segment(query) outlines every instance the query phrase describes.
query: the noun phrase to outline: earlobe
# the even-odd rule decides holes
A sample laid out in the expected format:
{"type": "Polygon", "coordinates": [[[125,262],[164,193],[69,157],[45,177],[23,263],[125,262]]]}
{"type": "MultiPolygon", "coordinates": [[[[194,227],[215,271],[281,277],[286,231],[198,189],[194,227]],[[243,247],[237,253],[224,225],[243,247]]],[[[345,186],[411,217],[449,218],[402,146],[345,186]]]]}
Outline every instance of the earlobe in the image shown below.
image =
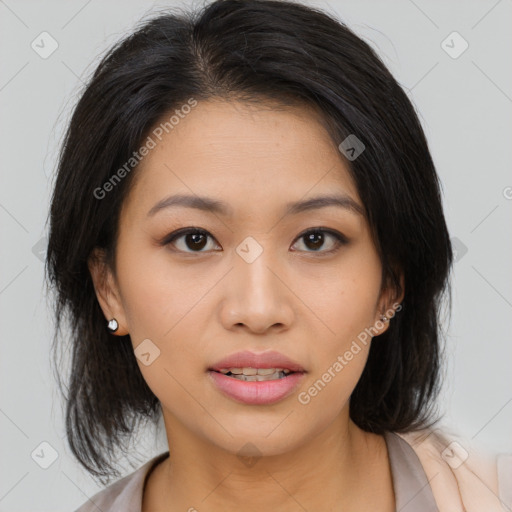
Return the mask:
{"type": "Polygon", "coordinates": [[[95,248],[91,253],[88,259],[88,266],[97,299],[105,317],[105,327],[111,333],[120,336],[128,334],[127,325],[118,289],[111,269],[106,261],[104,250],[95,248]],[[109,325],[114,327],[113,319],[117,324],[117,329],[109,328],[109,325]]]}
{"type": "Polygon", "coordinates": [[[375,327],[379,330],[378,331],[377,337],[384,333],[388,329],[390,320],[385,314],[381,314],[378,321],[375,323],[375,327]]]}

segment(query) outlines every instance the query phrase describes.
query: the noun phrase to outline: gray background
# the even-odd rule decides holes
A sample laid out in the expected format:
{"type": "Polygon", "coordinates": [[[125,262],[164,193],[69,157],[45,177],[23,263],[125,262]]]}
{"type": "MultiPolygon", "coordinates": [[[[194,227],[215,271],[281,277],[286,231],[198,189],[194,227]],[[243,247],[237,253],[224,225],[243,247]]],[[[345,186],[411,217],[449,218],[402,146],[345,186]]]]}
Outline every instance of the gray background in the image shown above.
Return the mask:
{"type": "MultiPolygon", "coordinates": [[[[512,133],[511,0],[453,1],[400,0],[394,1],[313,1],[308,2],[336,14],[377,50],[418,109],[443,186],[446,220],[458,254],[453,283],[453,317],[448,329],[448,361],[441,406],[446,413],[445,425],[488,451],[512,451],[512,387],[510,367],[512,360],[512,241],[510,226],[512,203],[511,145],[512,133]],[[459,53],[463,42],[455,36],[442,43],[455,30],[468,42],[469,48],[455,59],[446,52],[459,53]]],[[[0,76],[2,183],[0,190],[1,253],[0,278],[1,345],[0,444],[0,512],[42,511],[73,511],[99,488],[71,456],[64,439],[61,405],[48,359],[53,324],[42,286],[45,224],[58,145],[84,76],[93,70],[104,50],[130,30],[139,18],[153,9],[182,3],[164,2],[79,0],[55,2],[0,0],[1,71],[0,76]],[[59,43],[56,51],[44,60],[30,45],[45,30],[59,43]],[[59,456],[46,470],[30,456],[44,442],[49,443],[59,456]]],[[[143,431],[136,442],[143,461],[167,449],[163,436],[154,440],[152,432],[143,431]]],[[[52,451],[43,444],[45,458],[52,451]]]]}

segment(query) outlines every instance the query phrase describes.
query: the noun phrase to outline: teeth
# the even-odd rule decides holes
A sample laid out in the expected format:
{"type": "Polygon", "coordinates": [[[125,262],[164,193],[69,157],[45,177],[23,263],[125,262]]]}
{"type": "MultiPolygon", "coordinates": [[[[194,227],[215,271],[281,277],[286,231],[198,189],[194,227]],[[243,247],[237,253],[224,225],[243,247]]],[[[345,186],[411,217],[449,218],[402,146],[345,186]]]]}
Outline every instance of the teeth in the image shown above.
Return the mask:
{"type": "Polygon", "coordinates": [[[221,369],[219,372],[225,374],[230,373],[234,375],[255,376],[255,375],[264,376],[272,375],[277,372],[283,372],[286,374],[292,373],[289,369],[277,368],[259,368],[246,367],[242,368],[229,368],[221,369]]]}
{"type": "MultiPolygon", "coordinates": [[[[264,369],[257,369],[257,374],[265,376],[266,375],[270,375],[274,373],[275,373],[276,369],[271,368],[268,368],[264,369]]],[[[245,375],[245,370],[244,373],[245,375]]]]}
{"type": "Polygon", "coordinates": [[[231,377],[240,380],[252,382],[259,381],[277,380],[278,379],[283,378],[287,375],[282,371],[275,371],[274,373],[266,375],[262,375],[258,374],[254,375],[236,374],[231,375],[231,377]]]}

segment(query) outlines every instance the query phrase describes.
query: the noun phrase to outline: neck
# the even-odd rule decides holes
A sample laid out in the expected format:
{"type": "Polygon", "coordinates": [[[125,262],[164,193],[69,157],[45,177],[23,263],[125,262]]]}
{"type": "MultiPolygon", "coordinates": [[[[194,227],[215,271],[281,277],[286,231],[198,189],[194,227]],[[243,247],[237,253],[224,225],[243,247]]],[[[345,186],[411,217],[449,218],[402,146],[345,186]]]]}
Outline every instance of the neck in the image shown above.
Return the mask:
{"type": "Polygon", "coordinates": [[[233,453],[205,441],[178,424],[166,419],[170,456],[157,466],[148,479],[145,490],[143,511],[173,512],[177,510],[199,510],[203,512],[214,512],[226,510],[226,503],[233,510],[259,511],[272,509],[284,512],[301,510],[362,510],[370,504],[369,497],[378,496],[377,505],[379,510],[394,510],[394,499],[391,475],[385,440],[382,436],[367,433],[358,428],[351,420],[340,416],[326,429],[298,447],[277,454],[265,455],[258,451],[254,444],[246,443],[243,450],[233,453]]]}

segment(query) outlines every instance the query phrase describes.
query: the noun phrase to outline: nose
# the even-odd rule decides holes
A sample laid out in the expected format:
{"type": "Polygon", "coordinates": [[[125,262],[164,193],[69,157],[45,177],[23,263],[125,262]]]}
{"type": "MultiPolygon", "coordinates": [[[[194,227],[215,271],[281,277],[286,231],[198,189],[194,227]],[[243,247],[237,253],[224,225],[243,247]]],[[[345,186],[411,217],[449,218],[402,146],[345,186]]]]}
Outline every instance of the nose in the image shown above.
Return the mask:
{"type": "Polygon", "coordinates": [[[288,329],[292,324],[294,316],[293,299],[294,295],[289,286],[290,278],[283,265],[279,264],[271,255],[270,250],[264,250],[255,260],[251,262],[236,254],[233,260],[234,267],[227,277],[225,284],[225,290],[220,312],[221,320],[225,328],[229,330],[238,329],[245,329],[250,332],[258,334],[263,334],[270,330],[279,331],[288,329]]]}

